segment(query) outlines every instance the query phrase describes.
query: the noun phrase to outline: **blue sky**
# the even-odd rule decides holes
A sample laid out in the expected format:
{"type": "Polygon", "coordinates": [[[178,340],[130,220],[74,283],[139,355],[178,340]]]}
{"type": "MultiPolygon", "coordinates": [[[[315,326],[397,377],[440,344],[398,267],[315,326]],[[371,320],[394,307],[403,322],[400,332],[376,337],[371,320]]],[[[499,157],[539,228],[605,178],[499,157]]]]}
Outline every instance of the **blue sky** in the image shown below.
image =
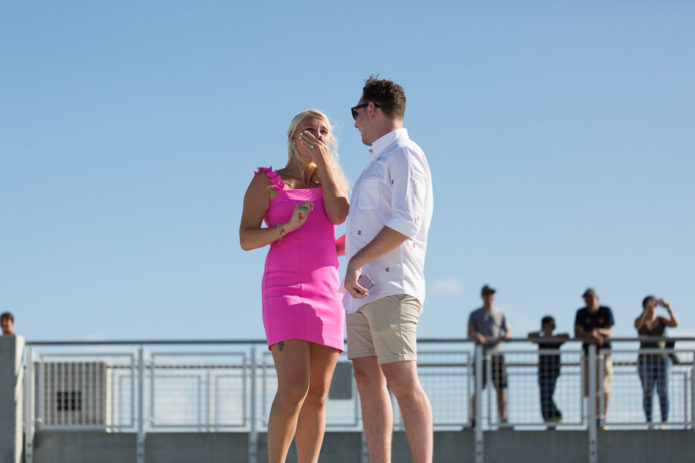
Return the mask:
{"type": "Polygon", "coordinates": [[[237,240],[243,194],[256,166],[282,167],[286,160],[286,129],[293,115],[311,106],[324,110],[336,125],[342,167],[353,182],[369,158],[348,112],[359,98],[363,81],[372,72],[402,84],[408,97],[405,125],[429,157],[436,200],[426,270],[428,294],[419,334],[425,337],[464,337],[468,313],[479,305],[479,288],[486,282],[498,286],[497,304],[507,312],[514,335],[525,335],[546,314],[555,314],[560,330],[570,331],[583,289],[592,285],[616,314],[616,335],[631,336],[643,296],[653,293],[671,300],[685,334],[694,333],[695,221],[694,151],[695,103],[695,5],[683,1],[539,2],[247,2],[63,2],[6,3],[0,16],[0,102],[0,309],[15,312],[17,330],[29,339],[262,338],[260,286],[265,250],[242,252],[237,240]]]}

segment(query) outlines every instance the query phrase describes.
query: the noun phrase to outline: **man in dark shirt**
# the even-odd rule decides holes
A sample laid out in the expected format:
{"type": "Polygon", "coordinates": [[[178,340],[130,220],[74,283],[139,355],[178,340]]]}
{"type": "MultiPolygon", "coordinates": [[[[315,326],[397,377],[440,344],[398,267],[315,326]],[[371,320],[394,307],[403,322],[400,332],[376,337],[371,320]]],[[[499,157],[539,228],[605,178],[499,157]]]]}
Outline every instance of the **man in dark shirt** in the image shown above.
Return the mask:
{"type": "Polygon", "coordinates": [[[605,398],[604,414],[608,407],[613,366],[610,354],[610,340],[614,319],[610,307],[599,305],[599,298],[597,293],[593,288],[589,288],[581,295],[584,299],[586,306],[577,310],[575,321],[575,337],[583,340],[583,346],[584,354],[583,358],[585,375],[584,382],[584,395],[588,396],[589,385],[588,378],[589,377],[587,356],[589,344],[597,345],[597,351],[604,355],[597,357],[597,369],[596,373],[597,385],[597,417],[601,423],[605,417],[601,415],[600,408],[601,392],[605,398]],[[597,383],[601,378],[600,370],[603,369],[603,380],[602,385],[597,383]]]}

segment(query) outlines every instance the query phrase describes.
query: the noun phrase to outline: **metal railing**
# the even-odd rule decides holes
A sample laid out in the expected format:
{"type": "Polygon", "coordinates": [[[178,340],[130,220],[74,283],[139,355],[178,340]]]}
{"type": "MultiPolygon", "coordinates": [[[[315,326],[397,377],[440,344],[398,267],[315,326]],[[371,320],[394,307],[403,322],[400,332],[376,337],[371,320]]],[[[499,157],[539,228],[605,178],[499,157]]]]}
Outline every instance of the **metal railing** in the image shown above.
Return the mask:
{"type": "MultiPolygon", "coordinates": [[[[132,432],[138,435],[138,461],[144,461],[145,434],[156,432],[247,432],[252,446],[259,431],[264,431],[277,383],[272,359],[263,340],[212,340],[203,341],[28,342],[25,359],[25,406],[26,462],[30,463],[34,431],[102,430],[108,432],[132,432]]],[[[433,406],[435,430],[475,427],[477,447],[482,451],[483,430],[511,427],[518,429],[587,429],[594,438],[599,426],[618,429],[648,427],[639,372],[640,362],[649,353],[661,358],[674,354],[679,363],[656,373],[668,376],[669,413],[667,424],[672,428],[692,428],[695,411],[695,386],[694,377],[695,338],[677,338],[680,348],[663,351],[639,351],[636,338],[612,339],[613,374],[610,400],[606,409],[603,370],[594,368],[608,355],[591,347],[585,356],[577,340],[570,340],[560,349],[539,350],[535,343],[526,339],[514,339],[498,351],[486,351],[465,339],[419,339],[418,372],[433,406]],[[508,420],[501,423],[498,413],[496,385],[503,375],[506,381],[508,420]],[[476,417],[472,416],[471,399],[476,391],[476,417]],[[600,398],[600,408],[591,407],[596,397],[600,398]],[[596,421],[607,410],[604,422],[596,421]],[[483,379],[487,380],[487,388],[483,389],[483,379]]],[[[335,376],[327,406],[327,429],[332,430],[362,430],[359,399],[346,357],[342,354],[339,361],[345,374],[335,376]]],[[[394,423],[396,430],[404,427],[394,399],[394,423]]],[[[660,400],[652,400],[653,417],[658,416],[660,400]]]]}

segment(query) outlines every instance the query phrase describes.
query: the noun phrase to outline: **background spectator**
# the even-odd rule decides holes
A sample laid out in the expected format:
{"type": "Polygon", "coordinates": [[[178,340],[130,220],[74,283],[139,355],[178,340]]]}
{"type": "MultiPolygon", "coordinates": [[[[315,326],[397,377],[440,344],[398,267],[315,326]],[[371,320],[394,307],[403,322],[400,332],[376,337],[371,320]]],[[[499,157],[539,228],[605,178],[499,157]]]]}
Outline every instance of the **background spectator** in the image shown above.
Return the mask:
{"type": "Polygon", "coordinates": [[[3,312],[0,316],[0,327],[2,331],[2,335],[10,335],[14,336],[15,334],[13,330],[14,318],[13,314],[10,312],[3,312]]]}
{"type": "MultiPolygon", "coordinates": [[[[501,341],[508,341],[511,337],[511,332],[505,314],[494,306],[496,288],[486,284],[481,290],[481,296],[483,300],[483,306],[470,313],[468,324],[468,337],[474,340],[479,345],[484,346],[484,354],[491,352],[501,352],[501,341]]],[[[492,355],[492,379],[496,389],[499,420],[501,424],[507,424],[507,377],[503,354],[492,355]]],[[[486,387],[487,360],[483,360],[482,389],[486,387]]],[[[473,420],[475,416],[475,394],[473,394],[471,407],[473,420]]]]}
{"type": "Polygon", "coordinates": [[[603,355],[597,359],[597,369],[596,374],[597,382],[601,377],[599,369],[603,369],[603,384],[597,384],[596,414],[601,425],[604,418],[600,411],[601,389],[605,398],[605,414],[608,408],[613,365],[609,350],[611,346],[610,341],[614,319],[611,309],[606,306],[600,306],[597,292],[592,288],[588,288],[582,295],[586,306],[577,310],[575,320],[575,337],[583,339],[584,360],[583,371],[586,372],[584,380],[584,395],[588,397],[589,386],[588,361],[587,354],[589,344],[595,344],[603,355]]]}
{"type": "Polygon", "coordinates": [[[555,402],[553,397],[558,377],[559,377],[561,368],[560,347],[570,336],[566,333],[553,334],[556,327],[554,318],[551,316],[544,316],[541,321],[541,331],[529,332],[528,337],[537,342],[540,350],[538,369],[538,379],[540,394],[541,411],[544,421],[551,423],[557,423],[562,421],[562,415],[555,402]]]}
{"type": "MultiPolygon", "coordinates": [[[[638,371],[643,391],[643,408],[647,422],[652,424],[652,402],[655,384],[658,394],[661,413],[661,422],[666,423],[668,419],[669,408],[668,387],[668,380],[670,365],[670,359],[667,352],[641,352],[638,356],[638,371]]],[[[650,295],[642,299],[643,311],[633,324],[641,337],[661,337],[665,336],[666,327],[678,327],[678,322],[672,310],[669,302],[650,295]],[[657,316],[656,310],[659,305],[667,310],[669,318],[657,316]]],[[[666,341],[642,341],[639,349],[665,349],[666,341]]]]}

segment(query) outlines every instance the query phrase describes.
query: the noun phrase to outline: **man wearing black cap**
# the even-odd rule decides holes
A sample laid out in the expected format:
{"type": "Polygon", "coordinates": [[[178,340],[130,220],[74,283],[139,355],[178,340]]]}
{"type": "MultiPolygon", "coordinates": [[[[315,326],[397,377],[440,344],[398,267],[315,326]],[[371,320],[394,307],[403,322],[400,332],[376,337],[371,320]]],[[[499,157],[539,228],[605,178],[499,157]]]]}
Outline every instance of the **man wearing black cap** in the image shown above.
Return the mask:
{"type": "Polygon", "coordinates": [[[598,383],[601,377],[599,369],[603,368],[603,387],[597,383],[597,400],[596,407],[598,420],[602,423],[605,417],[600,414],[600,396],[601,388],[605,398],[604,414],[607,411],[609,400],[613,367],[610,352],[610,340],[614,319],[610,307],[599,305],[599,298],[597,292],[592,288],[587,288],[582,296],[587,306],[577,309],[575,321],[575,337],[583,340],[583,346],[584,354],[583,358],[584,366],[584,395],[588,396],[589,385],[588,378],[589,377],[587,356],[589,344],[595,344],[598,350],[602,351],[603,355],[597,358],[597,367],[596,378],[598,383]]]}
{"type": "MultiPolygon", "coordinates": [[[[493,352],[491,359],[491,366],[492,380],[496,388],[499,422],[504,426],[507,422],[507,381],[506,368],[504,364],[504,358],[501,352],[501,341],[508,341],[511,337],[511,332],[505,314],[494,306],[496,289],[490,285],[484,285],[480,291],[484,306],[470,313],[468,325],[468,337],[475,341],[477,345],[484,346],[484,353],[493,352]]],[[[486,387],[486,379],[487,365],[484,359],[482,375],[482,389],[486,387]]],[[[473,417],[475,417],[475,394],[473,394],[471,408],[473,417]]]]}

